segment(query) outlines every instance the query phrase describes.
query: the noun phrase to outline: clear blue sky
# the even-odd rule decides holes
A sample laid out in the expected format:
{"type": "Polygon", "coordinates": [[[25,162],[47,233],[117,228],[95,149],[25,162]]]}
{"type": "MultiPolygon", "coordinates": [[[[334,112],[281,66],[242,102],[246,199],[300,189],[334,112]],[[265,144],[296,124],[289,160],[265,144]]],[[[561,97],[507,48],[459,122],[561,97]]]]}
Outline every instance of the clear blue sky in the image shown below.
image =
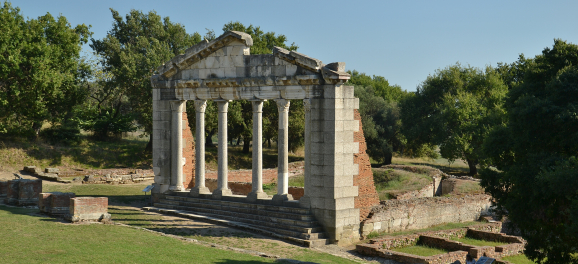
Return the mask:
{"type": "Polygon", "coordinates": [[[134,9],[145,11],[155,10],[161,16],[169,16],[171,21],[183,24],[189,33],[198,32],[204,36],[205,28],[212,29],[220,36],[223,24],[233,21],[260,26],[263,31],[273,31],[287,36],[289,43],[294,42],[300,47],[298,51],[327,63],[338,61],[346,62],[347,69],[383,76],[392,84],[398,84],[404,89],[412,91],[430,74],[436,70],[458,62],[477,67],[494,66],[499,62],[511,63],[522,53],[529,57],[537,55],[546,47],[551,47],[556,37],[578,45],[578,0],[522,1],[432,1],[265,1],[226,1],[114,0],[83,1],[45,0],[11,0],[13,6],[19,6],[24,17],[35,18],[48,12],[56,16],[60,14],[66,17],[72,25],[83,24],[91,25],[95,40],[103,38],[112,25],[112,17],[109,8],[113,8],[123,15],[134,9]]]}

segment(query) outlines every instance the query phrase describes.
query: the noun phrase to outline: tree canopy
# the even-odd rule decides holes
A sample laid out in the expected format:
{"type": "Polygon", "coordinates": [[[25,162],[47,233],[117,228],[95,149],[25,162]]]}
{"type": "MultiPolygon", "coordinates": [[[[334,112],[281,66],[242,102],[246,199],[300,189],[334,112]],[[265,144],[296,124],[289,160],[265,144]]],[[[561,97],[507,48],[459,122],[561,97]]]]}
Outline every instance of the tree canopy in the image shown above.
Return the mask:
{"type": "Polygon", "coordinates": [[[9,2],[5,2],[0,10],[0,133],[5,133],[25,135],[38,134],[43,122],[64,122],[74,106],[83,100],[85,94],[81,86],[87,79],[89,72],[87,65],[81,60],[80,53],[82,45],[86,43],[91,34],[89,27],[83,24],[72,27],[64,16],[55,17],[48,13],[35,19],[25,20],[19,8],[13,8],[9,2]]]}
{"type": "Polygon", "coordinates": [[[489,168],[481,171],[482,185],[496,200],[498,207],[521,231],[522,235],[528,242],[525,253],[530,258],[541,263],[578,263],[578,127],[578,46],[556,39],[553,47],[544,49],[542,53],[533,59],[526,59],[522,56],[514,65],[524,69],[520,78],[512,83],[512,89],[508,92],[505,106],[509,122],[493,128],[484,143],[484,151],[490,159],[494,169],[489,168]]]}
{"type": "Polygon", "coordinates": [[[137,121],[148,133],[152,133],[152,88],[150,79],[157,67],[179,54],[184,53],[185,49],[199,42],[202,38],[198,33],[190,34],[186,33],[184,26],[170,21],[169,17],[162,18],[154,10],[147,13],[133,9],[124,18],[115,10],[111,9],[114,22],[112,28],[102,40],[91,39],[91,48],[102,58],[101,62],[105,71],[109,72],[111,76],[106,85],[117,86],[124,90],[137,121]]]}
{"type": "Polygon", "coordinates": [[[480,162],[483,139],[490,128],[503,122],[504,115],[503,102],[508,88],[497,73],[490,66],[483,71],[472,67],[465,67],[457,64],[438,70],[434,74],[429,76],[417,89],[415,94],[402,101],[402,109],[403,131],[408,140],[416,144],[430,144],[439,146],[441,156],[451,161],[458,159],[463,159],[469,164],[470,174],[477,174],[477,166],[480,162]]]}

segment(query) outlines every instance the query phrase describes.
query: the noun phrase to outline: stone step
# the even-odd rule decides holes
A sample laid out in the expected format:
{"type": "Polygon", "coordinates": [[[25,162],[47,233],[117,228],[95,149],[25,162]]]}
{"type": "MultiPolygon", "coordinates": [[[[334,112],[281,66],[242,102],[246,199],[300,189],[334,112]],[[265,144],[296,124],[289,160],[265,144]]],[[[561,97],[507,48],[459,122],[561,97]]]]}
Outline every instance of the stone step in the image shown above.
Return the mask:
{"type": "Polygon", "coordinates": [[[227,202],[219,203],[209,202],[205,201],[188,199],[184,200],[160,199],[160,203],[169,204],[174,204],[198,208],[214,209],[219,210],[235,212],[247,214],[267,216],[273,216],[278,218],[282,218],[298,220],[309,221],[314,221],[314,216],[309,213],[291,213],[296,211],[287,212],[281,211],[266,210],[260,206],[245,206],[248,204],[236,203],[231,203],[227,202]]]}
{"type": "Polygon", "coordinates": [[[290,235],[280,234],[262,226],[256,226],[237,221],[222,219],[222,216],[214,217],[190,212],[182,210],[169,209],[156,207],[145,207],[142,209],[146,210],[169,214],[192,219],[210,222],[233,227],[247,230],[264,234],[269,236],[286,240],[309,247],[316,247],[328,244],[327,243],[327,239],[316,239],[320,235],[317,233],[309,234],[308,239],[296,237],[290,235]]]}
{"type": "Polygon", "coordinates": [[[288,213],[299,214],[304,214],[311,215],[311,210],[305,208],[282,206],[259,204],[221,200],[215,200],[202,198],[190,197],[179,196],[173,195],[166,195],[164,199],[173,200],[186,201],[190,202],[208,204],[228,205],[230,206],[246,208],[252,208],[258,210],[276,211],[288,213]]]}
{"type": "Polygon", "coordinates": [[[241,214],[234,212],[220,210],[201,208],[197,208],[175,204],[154,203],[155,207],[172,209],[185,211],[207,215],[214,217],[227,219],[265,227],[270,228],[287,230],[294,233],[297,236],[301,236],[301,234],[309,234],[323,232],[322,227],[315,221],[302,221],[265,216],[255,216],[247,214],[241,214]]]}

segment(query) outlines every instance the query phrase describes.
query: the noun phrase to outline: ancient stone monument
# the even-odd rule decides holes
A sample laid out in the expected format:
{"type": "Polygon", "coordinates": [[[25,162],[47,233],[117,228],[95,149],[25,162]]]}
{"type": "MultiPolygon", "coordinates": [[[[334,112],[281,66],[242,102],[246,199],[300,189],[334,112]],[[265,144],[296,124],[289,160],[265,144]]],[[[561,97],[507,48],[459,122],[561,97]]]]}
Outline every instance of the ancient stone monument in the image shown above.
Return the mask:
{"type": "Polygon", "coordinates": [[[253,163],[252,192],[246,197],[246,201],[256,203],[269,199],[271,204],[282,204],[293,199],[288,192],[288,114],[290,110],[291,100],[303,100],[305,108],[305,184],[304,195],[298,202],[301,208],[310,208],[333,243],[346,244],[359,240],[360,209],[355,207],[355,199],[358,195],[358,186],[354,185],[354,177],[359,174],[359,164],[354,163],[354,156],[360,152],[359,140],[355,141],[354,134],[360,127],[360,121],[353,116],[360,102],[354,96],[354,88],[344,84],[351,77],[345,71],[345,62],[325,64],[318,60],[296,52],[275,47],[272,54],[260,55],[250,55],[250,48],[253,44],[250,35],[240,32],[230,31],[211,41],[202,41],[158,68],[158,74],[152,76],[153,96],[153,168],[155,175],[155,184],[152,197],[170,193],[186,192],[182,166],[187,162],[183,157],[183,113],[187,99],[193,101],[196,110],[195,163],[194,187],[186,195],[194,197],[211,194],[205,185],[204,134],[204,114],[207,100],[217,101],[218,109],[218,187],[210,196],[215,200],[223,200],[232,195],[228,188],[227,145],[227,112],[229,102],[233,100],[249,100],[253,104],[253,163]],[[262,191],[262,110],[264,100],[274,100],[278,107],[279,117],[277,194],[271,199],[262,191]]]}

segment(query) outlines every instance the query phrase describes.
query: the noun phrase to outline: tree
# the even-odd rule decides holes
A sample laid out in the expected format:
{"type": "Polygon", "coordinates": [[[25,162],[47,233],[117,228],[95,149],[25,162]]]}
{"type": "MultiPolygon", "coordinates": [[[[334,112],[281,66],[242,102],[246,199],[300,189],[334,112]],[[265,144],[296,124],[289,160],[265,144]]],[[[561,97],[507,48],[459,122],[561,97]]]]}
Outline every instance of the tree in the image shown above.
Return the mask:
{"type": "Polygon", "coordinates": [[[521,230],[521,234],[527,241],[525,253],[529,258],[540,263],[578,263],[578,182],[578,46],[556,39],[553,47],[544,49],[542,53],[531,60],[519,60],[516,64],[523,65],[524,71],[519,81],[515,82],[507,95],[506,106],[508,121],[504,124],[493,128],[484,142],[484,153],[489,157],[494,168],[486,168],[481,171],[482,185],[496,200],[499,212],[507,214],[512,223],[521,230]]]}
{"type": "Polygon", "coordinates": [[[463,67],[458,64],[436,71],[435,75],[430,75],[418,88],[414,95],[403,101],[402,108],[403,132],[409,142],[420,144],[426,144],[439,145],[441,156],[451,161],[458,159],[463,159],[467,162],[472,175],[477,174],[477,166],[480,161],[481,147],[484,138],[490,128],[503,122],[504,115],[503,102],[507,89],[500,77],[490,66],[484,71],[471,67],[463,67]]]}
{"type": "Polygon", "coordinates": [[[357,85],[355,88],[355,96],[359,98],[360,102],[359,112],[362,120],[362,126],[368,149],[367,150],[368,154],[375,160],[383,164],[391,164],[393,155],[393,152],[400,151],[403,147],[404,139],[400,132],[401,125],[400,110],[397,102],[393,101],[386,101],[383,97],[375,95],[375,89],[371,86],[363,86],[357,85]]]}
{"type": "MultiPolygon", "coordinates": [[[[106,85],[116,86],[124,90],[129,100],[131,108],[140,126],[144,127],[145,132],[152,134],[152,88],[150,79],[157,67],[179,54],[184,53],[185,49],[199,42],[201,38],[199,33],[190,34],[186,33],[184,26],[170,21],[169,17],[161,18],[154,10],[146,14],[138,10],[132,10],[126,15],[124,20],[115,9],[110,9],[114,20],[113,27],[102,40],[91,39],[91,48],[102,58],[101,62],[105,71],[110,73],[112,77],[106,85]]],[[[152,135],[147,148],[147,150],[152,150],[152,135]]]]}
{"type": "Polygon", "coordinates": [[[74,107],[86,97],[81,85],[87,81],[89,70],[80,58],[81,46],[86,43],[91,33],[86,25],[78,25],[73,28],[63,16],[54,17],[48,13],[35,19],[25,20],[18,8],[13,8],[9,2],[5,2],[0,10],[0,133],[6,133],[24,135],[37,135],[43,123],[47,121],[55,124],[65,122],[74,107]]]}
{"type": "Polygon", "coordinates": [[[347,72],[351,75],[350,81],[349,79],[348,84],[365,87],[372,87],[375,95],[380,97],[389,102],[393,101],[398,102],[402,100],[407,94],[407,92],[401,89],[400,85],[390,85],[388,81],[382,76],[378,76],[374,75],[371,77],[363,73],[362,74],[355,70],[347,72]]]}

